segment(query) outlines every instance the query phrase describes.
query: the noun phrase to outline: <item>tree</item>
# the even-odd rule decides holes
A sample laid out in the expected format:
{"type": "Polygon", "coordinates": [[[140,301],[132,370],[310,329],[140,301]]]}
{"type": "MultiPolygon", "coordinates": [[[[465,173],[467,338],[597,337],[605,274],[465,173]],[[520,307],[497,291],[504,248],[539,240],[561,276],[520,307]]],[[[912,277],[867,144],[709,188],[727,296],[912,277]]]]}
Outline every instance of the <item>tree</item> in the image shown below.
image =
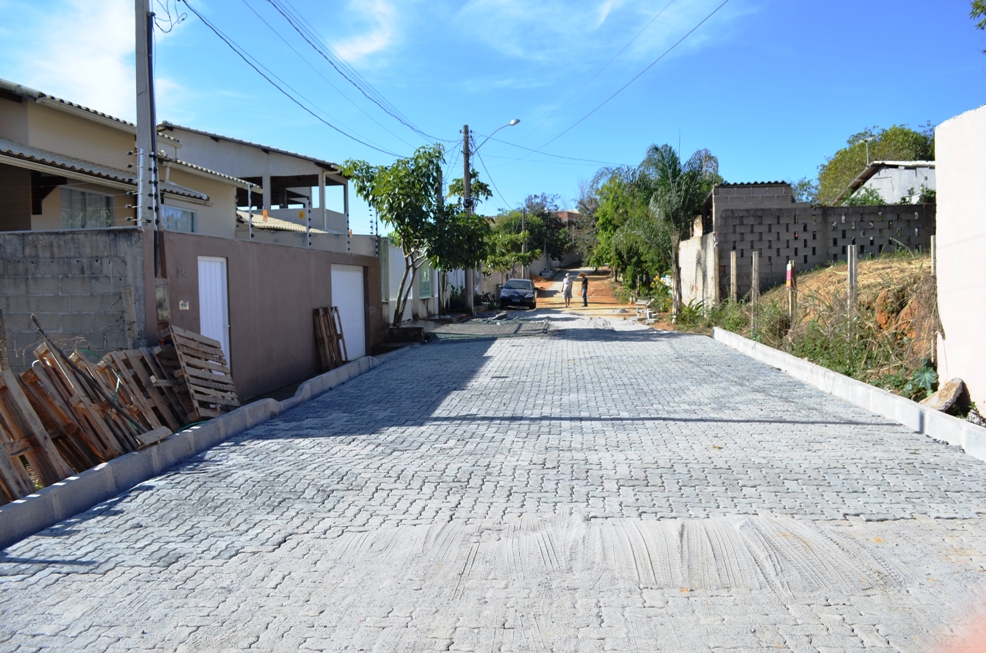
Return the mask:
{"type": "Polygon", "coordinates": [[[805,177],[800,180],[789,182],[792,188],[792,193],[796,202],[815,204],[818,203],[819,186],[818,181],[805,177]]]}
{"type": "Polygon", "coordinates": [[[419,148],[411,157],[399,159],[389,166],[373,166],[365,161],[351,159],[344,162],[341,172],[352,182],[357,193],[375,209],[381,219],[393,229],[391,238],[404,254],[405,268],[399,288],[392,325],[398,326],[404,313],[417,271],[426,258],[424,252],[440,230],[438,224],[444,220],[443,211],[439,204],[438,191],[445,149],[439,144],[419,148]]]}
{"type": "Polygon", "coordinates": [[[976,23],[976,27],[981,30],[986,30],[986,0],[973,0],[971,7],[970,17],[973,19],[981,19],[976,23]]]}
{"type": "Polygon", "coordinates": [[[442,314],[448,314],[448,271],[459,269],[472,269],[485,259],[489,251],[490,227],[488,219],[464,210],[461,203],[446,207],[440,215],[427,247],[427,257],[439,274],[439,309],[442,314]]]}
{"type": "Polygon", "coordinates": [[[926,124],[921,131],[916,131],[904,126],[895,125],[888,129],[870,128],[850,137],[847,142],[847,147],[838,151],[819,168],[818,201],[823,204],[832,205],[849,187],[851,183],[867,166],[867,151],[869,155],[869,162],[884,160],[934,160],[934,133],[932,125],[926,124]]]}
{"type": "Polygon", "coordinates": [[[648,207],[654,218],[663,224],[670,234],[669,244],[671,248],[673,292],[673,312],[677,315],[681,309],[681,287],[679,253],[679,243],[688,234],[706,196],[716,183],[722,183],[718,173],[718,164],[706,149],[698,151],[683,166],[673,146],[667,145],[652,145],[638,169],[642,174],[642,183],[646,185],[649,195],[648,207]]]}

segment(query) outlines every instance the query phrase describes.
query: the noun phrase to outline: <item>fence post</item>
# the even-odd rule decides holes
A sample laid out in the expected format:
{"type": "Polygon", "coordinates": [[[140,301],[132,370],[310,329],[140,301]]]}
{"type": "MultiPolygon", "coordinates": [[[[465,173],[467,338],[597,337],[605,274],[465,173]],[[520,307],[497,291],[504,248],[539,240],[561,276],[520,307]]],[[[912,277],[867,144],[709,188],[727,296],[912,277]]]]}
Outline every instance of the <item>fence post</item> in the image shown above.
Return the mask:
{"type": "Polygon", "coordinates": [[[759,251],[755,250],[751,252],[751,284],[750,293],[751,315],[751,326],[752,334],[756,339],[758,330],[757,317],[759,307],[760,291],[759,284],[760,280],[759,251]]]}
{"type": "Polygon", "coordinates": [[[848,283],[847,296],[847,310],[850,317],[854,316],[857,311],[858,273],[858,252],[855,245],[850,244],[847,250],[847,279],[848,283]]]}
{"type": "Polygon", "coordinates": [[[736,251],[730,251],[730,301],[735,304],[738,300],[737,266],[737,255],[736,251]]]}
{"type": "Polygon", "coordinates": [[[797,314],[797,275],[796,262],[792,260],[787,262],[786,283],[788,297],[789,313],[791,328],[795,326],[797,314]]]}

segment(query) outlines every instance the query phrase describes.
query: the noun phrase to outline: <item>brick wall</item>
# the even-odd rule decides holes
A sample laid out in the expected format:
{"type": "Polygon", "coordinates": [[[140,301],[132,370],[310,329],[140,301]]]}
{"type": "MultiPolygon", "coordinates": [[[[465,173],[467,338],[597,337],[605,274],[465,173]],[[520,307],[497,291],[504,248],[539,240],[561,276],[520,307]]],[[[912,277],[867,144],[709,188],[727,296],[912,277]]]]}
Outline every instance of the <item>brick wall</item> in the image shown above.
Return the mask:
{"type": "Polygon", "coordinates": [[[0,308],[3,312],[9,362],[13,371],[22,372],[34,361],[33,350],[42,341],[29,316],[34,312],[47,333],[63,348],[86,348],[101,355],[110,351],[144,344],[146,337],[144,302],[144,253],[141,232],[134,228],[45,232],[0,232],[0,308]],[[131,293],[133,298],[133,312],[124,309],[131,293]]]}

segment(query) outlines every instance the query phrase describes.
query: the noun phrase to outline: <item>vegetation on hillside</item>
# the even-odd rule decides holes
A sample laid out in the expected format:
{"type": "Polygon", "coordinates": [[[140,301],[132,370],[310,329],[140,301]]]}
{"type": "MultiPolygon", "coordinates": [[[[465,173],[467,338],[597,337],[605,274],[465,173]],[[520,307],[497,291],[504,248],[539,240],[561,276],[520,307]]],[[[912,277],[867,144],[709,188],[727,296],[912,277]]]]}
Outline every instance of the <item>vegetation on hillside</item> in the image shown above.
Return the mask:
{"type": "Polygon", "coordinates": [[[756,307],[745,302],[725,303],[706,309],[696,304],[685,307],[679,315],[677,329],[695,332],[708,332],[716,325],[843,374],[916,400],[922,399],[935,389],[937,382],[933,360],[935,335],[938,329],[935,284],[930,272],[930,258],[905,252],[859,262],[857,308],[851,311],[847,299],[847,266],[843,263],[819,269],[801,276],[798,283],[797,313],[793,322],[789,310],[787,288],[780,287],[765,293],[756,307]]]}

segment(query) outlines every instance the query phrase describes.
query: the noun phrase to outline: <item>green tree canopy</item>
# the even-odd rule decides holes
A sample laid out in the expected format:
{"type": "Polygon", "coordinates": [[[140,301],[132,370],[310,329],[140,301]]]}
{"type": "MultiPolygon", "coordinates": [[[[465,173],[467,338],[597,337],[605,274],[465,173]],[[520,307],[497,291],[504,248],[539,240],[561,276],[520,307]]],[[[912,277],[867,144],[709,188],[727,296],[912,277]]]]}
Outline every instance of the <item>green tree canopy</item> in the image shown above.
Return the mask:
{"type": "Polygon", "coordinates": [[[986,30],[986,0],[973,0],[971,8],[970,17],[974,19],[979,19],[975,26],[981,30],[986,30]]]}
{"type": "Polygon", "coordinates": [[[929,124],[923,127],[921,131],[916,131],[902,125],[895,125],[887,129],[874,127],[853,135],[847,140],[847,147],[839,150],[819,168],[818,201],[823,204],[833,205],[841,194],[848,189],[849,185],[867,166],[867,147],[870,162],[884,160],[934,160],[934,136],[933,127],[929,124]]]}

